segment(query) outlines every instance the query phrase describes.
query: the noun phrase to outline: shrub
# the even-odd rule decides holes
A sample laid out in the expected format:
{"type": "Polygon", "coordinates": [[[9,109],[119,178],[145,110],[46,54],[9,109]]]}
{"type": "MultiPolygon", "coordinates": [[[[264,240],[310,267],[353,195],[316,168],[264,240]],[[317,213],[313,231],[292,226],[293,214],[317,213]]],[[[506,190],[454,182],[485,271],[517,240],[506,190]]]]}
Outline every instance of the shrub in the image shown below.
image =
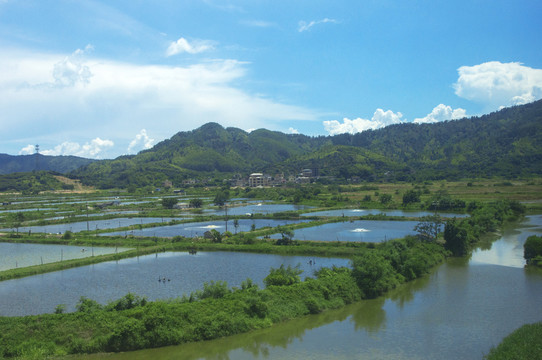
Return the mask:
{"type": "Polygon", "coordinates": [[[533,264],[533,260],[538,257],[542,256],[542,236],[531,235],[527,238],[524,244],[524,257],[526,260],[527,264],[533,264]]]}
{"type": "Polygon", "coordinates": [[[269,275],[263,280],[264,284],[268,287],[273,285],[278,286],[291,285],[300,282],[300,275],[303,271],[299,269],[300,265],[299,264],[293,268],[289,265],[285,268],[283,263],[279,268],[271,268],[269,275]]]}

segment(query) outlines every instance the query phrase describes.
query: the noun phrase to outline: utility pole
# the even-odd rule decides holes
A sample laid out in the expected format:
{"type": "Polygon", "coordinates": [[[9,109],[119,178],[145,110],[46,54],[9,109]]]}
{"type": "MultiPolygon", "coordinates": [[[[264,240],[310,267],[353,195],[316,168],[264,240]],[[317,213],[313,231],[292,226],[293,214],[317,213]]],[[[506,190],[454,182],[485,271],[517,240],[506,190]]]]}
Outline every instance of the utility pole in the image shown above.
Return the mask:
{"type": "Polygon", "coordinates": [[[39,169],[39,144],[36,144],[35,147],[35,171],[38,171],[39,169]]]}

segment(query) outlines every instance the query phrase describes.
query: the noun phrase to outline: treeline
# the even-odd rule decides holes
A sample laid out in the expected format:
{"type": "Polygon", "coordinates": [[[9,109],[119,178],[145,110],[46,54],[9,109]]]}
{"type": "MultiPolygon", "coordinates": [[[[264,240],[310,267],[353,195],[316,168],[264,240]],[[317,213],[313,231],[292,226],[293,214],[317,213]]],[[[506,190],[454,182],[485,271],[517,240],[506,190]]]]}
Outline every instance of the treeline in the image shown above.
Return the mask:
{"type": "Polygon", "coordinates": [[[24,194],[36,194],[41,191],[58,190],[72,190],[74,185],[65,184],[59,181],[54,177],[55,173],[46,171],[38,171],[36,172],[15,173],[4,175],[0,175],[0,192],[13,191],[21,192],[24,194]]]}
{"type": "Polygon", "coordinates": [[[503,200],[482,204],[474,202],[469,205],[470,217],[459,220],[454,219],[447,222],[445,226],[444,234],[445,246],[447,250],[451,251],[454,256],[462,256],[467,254],[471,248],[480,238],[484,234],[497,231],[503,223],[518,220],[525,212],[525,206],[516,201],[503,200]]]}

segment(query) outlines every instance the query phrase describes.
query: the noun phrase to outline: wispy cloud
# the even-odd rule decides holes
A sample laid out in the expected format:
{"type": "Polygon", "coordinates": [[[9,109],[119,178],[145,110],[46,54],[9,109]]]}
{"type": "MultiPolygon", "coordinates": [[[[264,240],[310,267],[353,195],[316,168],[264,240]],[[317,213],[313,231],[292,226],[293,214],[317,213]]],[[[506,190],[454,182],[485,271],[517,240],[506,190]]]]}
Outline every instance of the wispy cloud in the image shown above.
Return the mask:
{"type": "Polygon", "coordinates": [[[542,70],[525,66],[518,62],[507,63],[503,63],[496,61],[492,61],[473,66],[463,66],[458,69],[459,78],[454,85],[456,95],[485,105],[488,110],[494,110],[503,106],[519,105],[528,103],[542,98],[542,70]]]}
{"type": "Polygon", "coordinates": [[[298,32],[302,32],[310,30],[313,26],[321,24],[330,23],[335,23],[335,24],[339,23],[337,20],[328,18],[324,18],[324,19],[313,21],[308,22],[304,21],[299,21],[298,26],[298,32]]]}
{"type": "Polygon", "coordinates": [[[191,43],[187,40],[181,36],[177,41],[171,42],[169,46],[166,51],[166,56],[172,56],[181,53],[185,52],[191,54],[195,54],[214,49],[214,42],[207,40],[195,40],[191,43]]]}
{"type": "Polygon", "coordinates": [[[240,20],[240,24],[252,27],[267,28],[272,27],[276,27],[277,25],[276,23],[267,21],[259,20],[242,20],[241,22],[240,20]]]}
{"type": "Polygon", "coordinates": [[[459,119],[467,117],[466,110],[461,108],[453,109],[449,106],[442,104],[438,104],[429,114],[422,118],[417,118],[412,122],[417,123],[433,123],[442,121],[459,119]]]}
{"type": "Polygon", "coordinates": [[[370,120],[361,118],[352,119],[344,118],[342,123],[336,120],[324,121],[323,124],[326,131],[331,135],[335,135],[345,133],[355,134],[366,130],[382,128],[389,125],[401,123],[401,119],[404,115],[399,112],[395,113],[390,110],[385,111],[381,109],[377,109],[370,120]]]}

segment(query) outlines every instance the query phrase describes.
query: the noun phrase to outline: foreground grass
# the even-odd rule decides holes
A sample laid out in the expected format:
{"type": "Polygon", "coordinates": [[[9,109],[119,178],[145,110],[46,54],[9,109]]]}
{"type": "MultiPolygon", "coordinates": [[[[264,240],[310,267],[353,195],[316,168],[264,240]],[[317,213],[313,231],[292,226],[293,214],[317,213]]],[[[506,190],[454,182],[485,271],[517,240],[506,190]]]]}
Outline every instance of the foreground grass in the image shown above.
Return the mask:
{"type": "Polygon", "coordinates": [[[542,359],[542,322],[524,325],[509,335],[495,348],[491,349],[490,353],[484,357],[489,360],[508,360],[512,359],[517,360],[523,360],[542,359]]]}

